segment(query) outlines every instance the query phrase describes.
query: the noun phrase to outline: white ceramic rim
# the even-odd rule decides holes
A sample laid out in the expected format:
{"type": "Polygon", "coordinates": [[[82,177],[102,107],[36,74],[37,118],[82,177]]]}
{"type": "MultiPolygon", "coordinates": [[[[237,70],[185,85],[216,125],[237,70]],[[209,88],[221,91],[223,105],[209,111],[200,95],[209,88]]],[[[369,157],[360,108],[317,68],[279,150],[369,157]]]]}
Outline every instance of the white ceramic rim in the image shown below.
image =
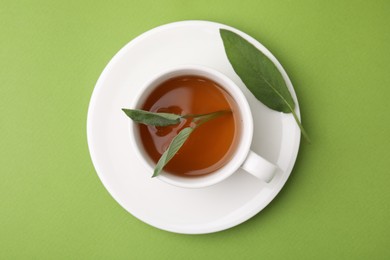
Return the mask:
{"type": "MultiPolygon", "coordinates": [[[[226,91],[227,91],[237,104],[239,111],[239,118],[242,122],[239,123],[241,127],[240,132],[239,141],[232,157],[223,167],[214,172],[207,175],[193,178],[180,177],[167,173],[163,171],[157,178],[160,180],[175,186],[185,188],[202,188],[214,185],[224,180],[237,171],[241,166],[247,157],[252,142],[253,132],[253,120],[251,111],[247,100],[239,87],[227,76],[216,70],[205,66],[197,65],[183,65],[176,68],[171,68],[156,75],[138,90],[138,94],[135,97],[131,108],[138,108],[144,103],[145,99],[154,88],[167,79],[178,76],[189,75],[194,75],[208,78],[216,82],[226,91]]],[[[130,140],[137,157],[142,162],[144,166],[151,175],[153,174],[154,164],[145,153],[140,151],[139,147],[143,145],[137,141],[138,134],[137,125],[130,120],[129,121],[130,140]]]]}

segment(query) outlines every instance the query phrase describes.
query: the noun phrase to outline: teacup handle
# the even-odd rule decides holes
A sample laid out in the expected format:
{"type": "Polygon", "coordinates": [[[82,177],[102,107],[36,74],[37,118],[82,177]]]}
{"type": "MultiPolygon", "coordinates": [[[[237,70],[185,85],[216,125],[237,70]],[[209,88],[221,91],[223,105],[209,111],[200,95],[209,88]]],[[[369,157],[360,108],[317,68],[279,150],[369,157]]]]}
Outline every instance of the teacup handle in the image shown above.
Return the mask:
{"type": "Polygon", "coordinates": [[[243,169],[247,172],[253,175],[263,181],[267,183],[269,183],[273,178],[275,174],[276,169],[278,168],[277,166],[269,162],[254,152],[253,151],[249,151],[248,155],[241,167],[243,169]]]}

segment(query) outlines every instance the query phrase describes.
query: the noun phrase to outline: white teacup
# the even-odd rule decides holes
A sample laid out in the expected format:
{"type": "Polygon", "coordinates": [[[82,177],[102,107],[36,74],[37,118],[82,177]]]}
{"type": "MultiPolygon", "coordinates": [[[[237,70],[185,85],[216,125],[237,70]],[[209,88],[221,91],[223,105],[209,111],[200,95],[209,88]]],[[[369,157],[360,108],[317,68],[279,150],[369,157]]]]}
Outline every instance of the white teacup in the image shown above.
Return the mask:
{"type": "MultiPolygon", "coordinates": [[[[163,171],[156,178],[167,183],[177,186],[187,188],[200,188],[210,186],[218,183],[224,180],[241,168],[265,182],[270,182],[274,176],[277,166],[269,162],[254,152],[250,150],[253,136],[253,120],[251,111],[247,100],[240,88],[230,79],[220,72],[207,67],[195,65],[190,65],[186,66],[181,66],[158,74],[143,86],[140,89],[138,94],[131,105],[132,108],[140,108],[154,89],[163,82],[171,78],[180,76],[189,75],[199,76],[207,78],[219,84],[227,92],[231,95],[237,104],[239,116],[242,121],[240,124],[241,129],[240,134],[236,148],[230,160],[224,166],[213,172],[206,175],[195,177],[183,177],[163,171]]],[[[139,130],[136,123],[131,121],[130,130],[130,136],[132,147],[138,158],[148,170],[152,176],[155,164],[146,152],[141,141],[139,130]]]]}

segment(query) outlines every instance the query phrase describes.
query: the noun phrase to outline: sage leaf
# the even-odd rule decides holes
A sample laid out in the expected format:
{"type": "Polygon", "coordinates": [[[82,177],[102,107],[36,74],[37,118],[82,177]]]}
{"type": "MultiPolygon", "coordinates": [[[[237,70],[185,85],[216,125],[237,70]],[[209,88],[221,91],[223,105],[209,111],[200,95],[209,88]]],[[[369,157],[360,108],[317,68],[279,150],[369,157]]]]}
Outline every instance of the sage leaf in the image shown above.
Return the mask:
{"type": "Polygon", "coordinates": [[[173,157],[179,150],[183,145],[193,131],[195,129],[191,127],[188,127],[181,130],[178,135],[173,138],[168,148],[167,149],[160,158],[154,170],[153,176],[151,177],[155,177],[159,175],[163,168],[173,157]]]}
{"type": "Polygon", "coordinates": [[[200,126],[205,123],[211,120],[231,112],[233,111],[229,110],[223,110],[205,114],[188,114],[183,116],[169,113],[155,113],[147,111],[134,109],[122,109],[126,114],[130,118],[137,123],[147,124],[145,125],[164,126],[179,124],[181,119],[185,119],[192,118],[192,122],[196,125],[189,127],[187,127],[181,130],[178,135],[173,138],[166,151],[163,153],[155,167],[154,172],[152,177],[157,177],[165,166],[170,161],[183,145],[193,131],[200,126]]]}
{"type": "Polygon", "coordinates": [[[207,122],[216,118],[232,112],[231,110],[223,110],[205,114],[191,114],[182,116],[182,118],[193,118],[193,121],[196,125],[192,127],[187,127],[181,130],[178,135],[173,138],[170,144],[165,152],[163,153],[155,167],[154,172],[152,177],[158,176],[167,163],[168,163],[179,150],[185,142],[189,137],[192,132],[203,124],[207,122]]]}
{"type": "Polygon", "coordinates": [[[220,33],[228,59],[237,74],[256,98],[269,108],[284,113],[292,113],[294,118],[299,126],[304,137],[310,142],[310,140],[307,134],[299,120],[295,112],[295,104],[281,73],[280,72],[272,61],[252,44],[237,34],[229,30],[224,29],[220,29],[220,33]]]}
{"type": "Polygon", "coordinates": [[[215,118],[219,117],[228,113],[232,113],[232,111],[230,110],[222,110],[216,112],[204,114],[194,115],[193,118],[194,122],[197,124],[196,127],[196,128],[205,123],[215,118]]]}
{"type": "Polygon", "coordinates": [[[129,117],[135,122],[147,125],[160,126],[165,126],[174,125],[180,123],[181,117],[183,116],[169,113],[155,113],[147,111],[135,109],[122,109],[128,117],[129,117]]]}

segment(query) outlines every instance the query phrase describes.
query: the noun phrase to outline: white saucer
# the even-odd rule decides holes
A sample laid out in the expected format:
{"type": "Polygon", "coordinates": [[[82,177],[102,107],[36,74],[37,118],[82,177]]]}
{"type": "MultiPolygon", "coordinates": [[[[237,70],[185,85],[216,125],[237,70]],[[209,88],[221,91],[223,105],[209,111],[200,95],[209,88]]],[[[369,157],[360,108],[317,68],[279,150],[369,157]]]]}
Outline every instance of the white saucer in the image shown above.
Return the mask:
{"type": "MultiPolygon", "coordinates": [[[[89,106],[87,125],[88,144],[92,160],[96,170],[105,187],[117,202],[135,217],[155,227],[172,232],[191,234],[209,233],[224,230],[244,222],[259,212],[270,203],[281,189],[290,175],[297,156],[300,140],[300,132],[291,114],[284,114],[270,110],[257,100],[246,88],[231,66],[225,54],[223,44],[219,34],[219,28],[226,28],[239,34],[248,40],[269,57],[282,73],[296,102],[297,100],[293,87],[287,75],[278,61],[264,46],[246,34],[226,25],[204,21],[184,21],[161,26],[151,30],[134,39],[118,52],[105,68],[96,85],[89,106]],[[195,64],[207,66],[216,69],[228,76],[241,88],[248,99],[253,114],[255,130],[251,149],[281,168],[271,183],[267,184],[260,181],[241,170],[223,182],[208,188],[196,189],[179,188],[151,178],[151,173],[146,172],[141,163],[137,160],[129,142],[128,119],[120,109],[128,107],[139,87],[152,76],[161,71],[183,64],[195,64]]],[[[299,107],[297,102],[296,111],[299,117],[299,107]]]]}

